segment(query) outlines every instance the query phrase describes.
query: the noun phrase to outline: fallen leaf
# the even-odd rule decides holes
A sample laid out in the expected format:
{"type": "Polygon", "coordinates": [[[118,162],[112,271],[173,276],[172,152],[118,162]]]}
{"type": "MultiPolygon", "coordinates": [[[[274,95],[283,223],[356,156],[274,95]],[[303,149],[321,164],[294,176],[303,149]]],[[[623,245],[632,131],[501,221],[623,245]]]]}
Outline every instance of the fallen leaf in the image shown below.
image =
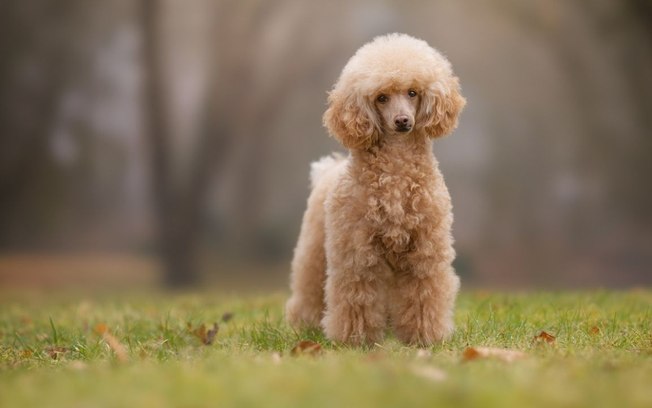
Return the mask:
{"type": "Polygon", "coordinates": [[[512,362],[518,359],[524,358],[526,354],[520,351],[516,350],[488,347],[467,347],[463,353],[463,357],[464,361],[467,361],[484,358],[495,358],[507,362],[512,362]]]}
{"type": "Polygon", "coordinates": [[[102,335],[108,331],[108,326],[104,323],[99,323],[94,326],[94,332],[99,335],[102,335]]]}
{"type": "Polygon", "coordinates": [[[68,352],[68,348],[60,346],[49,346],[45,348],[45,350],[50,357],[55,360],[60,359],[58,358],[67,352],[68,352]]]}
{"type": "Polygon", "coordinates": [[[214,323],[212,329],[207,329],[206,325],[204,324],[194,329],[190,323],[188,323],[188,330],[199,339],[205,345],[209,345],[213,344],[215,338],[219,330],[219,327],[217,323],[214,323]]]}
{"type": "Polygon", "coordinates": [[[595,326],[594,326],[590,328],[589,333],[593,335],[597,335],[600,334],[601,331],[599,327],[595,326]]]}
{"type": "Polygon", "coordinates": [[[33,351],[29,349],[22,350],[21,357],[25,359],[25,358],[29,358],[33,355],[33,351]]]}
{"type": "Polygon", "coordinates": [[[225,323],[229,321],[233,318],[234,314],[231,312],[227,312],[223,314],[221,319],[223,323],[225,323]]]}
{"type": "Polygon", "coordinates": [[[188,331],[194,335],[198,338],[203,342],[206,336],[206,328],[205,324],[203,324],[197,328],[193,328],[191,324],[192,323],[187,323],[188,331]]]}
{"type": "Polygon", "coordinates": [[[534,337],[535,342],[536,341],[543,342],[551,343],[549,344],[555,343],[556,339],[557,338],[553,335],[552,335],[545,331],[541,331],[538,335],[534,337]]]}
{"type": "Polygon", "coordinates": [[[126,349],[114,336],[110,334],[108,330],[101,334],[104,340],[114,352],[118,361],[123,363],[128,361],[128,355],[126,349]]]}
{"type": "Polygon", "coordinates": [[[431,357],[432,356],[432,352],[430,350],[424,349],[418,349],[416,354],[416,358],[419,359],[426,359],[431,357]]]}
{"type": "Polygon", "coordinates": [[[102,336],[103,339],[107,344],[111,350],[115,353],[117,360],[124,363],[128,361],[128,354],[125,347],[120,343],[118,339],[111,334],[108,327],[105,323],[99,323],[94,326],[93,331],[98,335],[102,336]]]}
{"type": "Polygon", "coordinates": [[[203,344],[210,345],[213,343],[216,336],[219,330],[219,327],[217,323],[213,323],[213,328],[207,331],[206,338],[203,344]]]}
{"type": "Polygon", "coordinates": [[[295,356],[302,355],[310,355],[314,356],[320,354],[322,350],[320,344],[309,340],[303,340],[298,343],[291,351],[291,355],[295,356]]]}
{"type": "Polygon", "coordinates": [[[422,365],[416,365],[411,367],[411,371],[416,375],[423,378],[433,382],[441,382],[447,378],[447,374],[442,370],[438,368],[432,366],[422,365]]]}

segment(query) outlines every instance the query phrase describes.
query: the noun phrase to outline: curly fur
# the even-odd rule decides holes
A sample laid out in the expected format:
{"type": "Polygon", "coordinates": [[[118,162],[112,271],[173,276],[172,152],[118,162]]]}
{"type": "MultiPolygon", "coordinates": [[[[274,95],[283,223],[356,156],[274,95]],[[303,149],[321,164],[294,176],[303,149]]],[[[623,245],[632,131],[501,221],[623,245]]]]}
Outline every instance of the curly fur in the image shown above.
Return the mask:
{"type": "Polygon", "coordinates": [[[292,264],[291,284],[292,294],[286,306],[287,319],[293,327],[322,327],[329,339],[352,344],[381,342],[388,323],[400,340],[407,343],[427,345],[447,338],[453,331],[453,309],[460,282],[451,265],[455,255],[451,233],[452,217],[451,200],[431,148],[431,139],[448,134],[457,126],[458,116],[465,103],[449,62],[425,42],[402,34],[391,34],[377,38],[360,48],[346,65],[328,98],[329,106],[324,115],[324,123],[330,134],[350,150],[349,157],[328,156],[313,164],[311,174],[312,188],[292,264]],[[400,137],[389,137],[374,101],[378,94],[411,88],[417,90],[420,98],[414,128],[410,133],[400,137]]]}

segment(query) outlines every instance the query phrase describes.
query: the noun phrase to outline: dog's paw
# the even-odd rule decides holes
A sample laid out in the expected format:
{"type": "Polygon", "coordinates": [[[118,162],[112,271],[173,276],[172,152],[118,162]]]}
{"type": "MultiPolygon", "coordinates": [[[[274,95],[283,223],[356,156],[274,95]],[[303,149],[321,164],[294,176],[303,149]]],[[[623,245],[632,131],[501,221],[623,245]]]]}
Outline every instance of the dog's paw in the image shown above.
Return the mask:
{"type": "Polygon", "coordinates": [[[285,310],[287,322],[294,328],[318,328],[320,325],[320,321],[322,317],[322,311],[319,307],[302,302],[301,300],[296,297],[292,297],[287,301],[285,310]]]}
{"type": "Polygon", "coordinates": [[[430,319],[423,316],[414,316],[414,317],[394,326],[395,335],[401,342],[412,345],[427,346],[445,341],[450,338],[454,330],[454,325],[452,319],[448,318],[444,319],[430,319]]]}
{"type": "Polygon", "coordinates": [[[368,316],[364,317],[364,313],[349,313],[343,316],[327,312],[322,321],[322,325],[325,335],[332,341],[355,346],[370,345],[381,342],[384,336],[384,321],[379,321],[379,319],[368,316]]]}

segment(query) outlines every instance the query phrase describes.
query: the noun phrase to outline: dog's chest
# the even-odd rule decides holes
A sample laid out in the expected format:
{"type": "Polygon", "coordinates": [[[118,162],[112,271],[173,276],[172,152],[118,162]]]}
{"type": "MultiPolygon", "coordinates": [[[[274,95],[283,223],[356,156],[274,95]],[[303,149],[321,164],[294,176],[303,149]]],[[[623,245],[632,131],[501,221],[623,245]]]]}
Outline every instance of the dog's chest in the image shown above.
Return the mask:
{"type": "Polygon", "coordinates": [[[367,184],[367,198],[365,219],[373,226],[376,240],[388,251],[399,253],[409,251],[413,239],[414,231],[423,223],[431,198],[427,188],[428,181],[430,174],[417,166],[397,169],[391,167],[387,169],[375,169],[367,184]]]}

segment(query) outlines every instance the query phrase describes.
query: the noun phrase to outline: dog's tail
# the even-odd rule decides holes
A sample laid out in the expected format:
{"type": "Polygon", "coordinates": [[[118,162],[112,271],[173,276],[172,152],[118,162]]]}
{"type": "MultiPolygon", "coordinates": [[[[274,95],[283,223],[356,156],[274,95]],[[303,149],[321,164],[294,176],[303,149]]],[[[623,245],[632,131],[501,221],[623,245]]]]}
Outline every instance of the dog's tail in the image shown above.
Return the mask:
{"type": "Polygon", "coordinates": [[[316,161],[311,163],[310,176],[311,188],[315,188],[321,178],[339,165],[346,160],[346,157],[339,153],[332,153],[331,155],[325,156],[316,161]]]}

